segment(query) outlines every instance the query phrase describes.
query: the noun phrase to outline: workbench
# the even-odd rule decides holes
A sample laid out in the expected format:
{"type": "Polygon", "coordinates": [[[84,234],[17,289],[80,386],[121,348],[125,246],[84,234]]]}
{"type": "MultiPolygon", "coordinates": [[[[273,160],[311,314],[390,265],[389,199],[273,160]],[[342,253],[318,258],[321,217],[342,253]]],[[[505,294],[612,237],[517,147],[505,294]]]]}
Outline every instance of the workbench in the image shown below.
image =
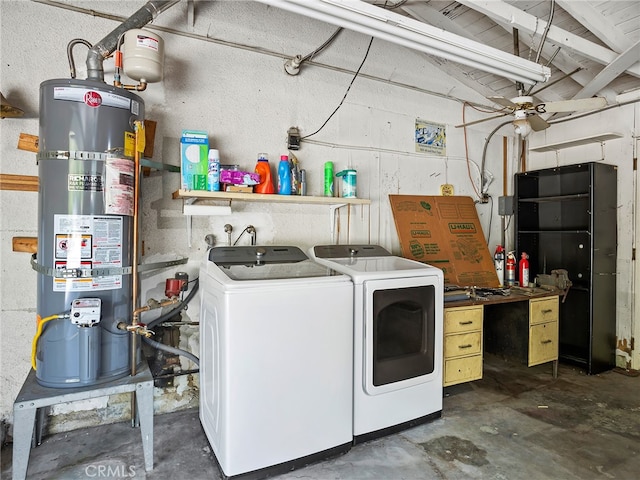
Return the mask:
{"type": "Polygon", "coordinates": [[[559,297],[562,291],[550,291],[536,288],[530,289],[512,290],[509,295],[493,295],[489,297],[479,297],[458,301],[444,302],[444,363],[443,386],[449,386],[482,378],[482,368],[483,354],[485,352],[516,360],[531,366],[552,362],[552,375],[556,379],[558,367],[558,347],[559,297]]]}

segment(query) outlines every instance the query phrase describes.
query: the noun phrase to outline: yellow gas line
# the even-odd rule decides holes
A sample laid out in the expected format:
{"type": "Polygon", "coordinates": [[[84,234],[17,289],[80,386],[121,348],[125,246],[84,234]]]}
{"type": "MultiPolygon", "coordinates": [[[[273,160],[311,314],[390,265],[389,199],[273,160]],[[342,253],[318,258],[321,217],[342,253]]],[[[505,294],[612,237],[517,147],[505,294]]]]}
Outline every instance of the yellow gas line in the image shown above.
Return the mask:
{"type": "Polygon", "coordinates": [[[37,349],[38,341],[41,335],[43,330],[44,324],[52,320],[68,318],[68,314],[55,314],[42,319],[37,322],[37,330],[32,342],[31,363],[33,369],[36,370],[36,361],[37,349]]]}

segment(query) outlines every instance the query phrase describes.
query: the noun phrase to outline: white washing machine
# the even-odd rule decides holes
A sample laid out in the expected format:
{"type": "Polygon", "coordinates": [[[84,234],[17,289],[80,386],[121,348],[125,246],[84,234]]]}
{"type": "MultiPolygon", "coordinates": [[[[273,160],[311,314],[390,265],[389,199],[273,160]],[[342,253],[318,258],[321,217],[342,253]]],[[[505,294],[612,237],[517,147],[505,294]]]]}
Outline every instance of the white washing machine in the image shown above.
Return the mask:
{"type": "Polygon", "coordinates": [[[353,287],[349,277],[312,261],[298,247],[284,246],[212,247],[200,270],[201,306],[200,331],[200,419],[224,477],[231,477],[251,472],[250,478],[258,478],[287,471],[347,451],[352,443],[352,393],[353,331],[352,327],[353,287]]]}
{"type": "Polygon", "coordinates": [[[311,248],[310,256],[320,263],[350,276],[354,284],[354,399],[353,428],[354,442],[360,442],[398,431],[440,417],[442,409],[443,333],[443,302],[444,280],[440,269],[418,262],[392,255],[382,247],[375,245],[322,245],[311,248]]]}

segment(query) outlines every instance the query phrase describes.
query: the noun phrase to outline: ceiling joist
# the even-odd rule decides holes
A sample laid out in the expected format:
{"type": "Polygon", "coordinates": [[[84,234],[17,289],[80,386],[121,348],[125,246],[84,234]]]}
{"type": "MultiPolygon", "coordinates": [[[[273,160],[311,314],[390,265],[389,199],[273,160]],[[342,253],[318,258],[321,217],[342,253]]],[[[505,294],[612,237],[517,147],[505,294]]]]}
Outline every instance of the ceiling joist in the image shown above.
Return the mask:
{"type": "Polygon", "coordinates": [[[631,43],[619,29],[610,21],[600,13],[588,2],[577,2],[574,0],[555,0],[557,4],[581,24],[590,31],[612,50],[616,52],[623,52],[631,46],[631,43]]]}
{"type": "MultiPolygon", "coordinates": [[[[493,19],[507,24],[531,34],[541,33],[546,27],[547,22],[510,5],[506,2],[493,0],[489,1],[459,0],[460,3],[493,19]]],[[[615,52],[558,27],[551,25],[548,31],[547,39],[575,52],[584,57],[603,65],[607,65],[615,60],[619,55],[615,52]]],[[[640,62],[635,62],[635,64],[626,69],[626,73],[640,77],[640,62]]]]}
{"type": "Polygon", "coordinates": [[[609,84],[626,70],[631,65],[637,62],[640,57],[640,41],[638,41],[619,56],[607,66],[588,84],[579,92],[578,92],[574,98],[578,99],[591,97],[600,91],[605,86],[609,84]]]}

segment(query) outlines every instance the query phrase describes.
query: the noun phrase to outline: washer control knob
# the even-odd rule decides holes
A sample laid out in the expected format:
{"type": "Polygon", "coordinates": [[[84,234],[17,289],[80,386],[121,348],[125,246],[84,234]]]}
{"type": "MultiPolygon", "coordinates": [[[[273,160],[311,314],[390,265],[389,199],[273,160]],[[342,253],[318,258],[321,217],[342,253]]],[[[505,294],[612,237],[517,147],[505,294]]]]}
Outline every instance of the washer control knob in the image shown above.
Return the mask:
{"type": "Polygon", "coordinates": [[[263,247],[258,247],[256,250],[256,256],[259,258],[263,257],[266,253],[266,249],[263,247]]]}

